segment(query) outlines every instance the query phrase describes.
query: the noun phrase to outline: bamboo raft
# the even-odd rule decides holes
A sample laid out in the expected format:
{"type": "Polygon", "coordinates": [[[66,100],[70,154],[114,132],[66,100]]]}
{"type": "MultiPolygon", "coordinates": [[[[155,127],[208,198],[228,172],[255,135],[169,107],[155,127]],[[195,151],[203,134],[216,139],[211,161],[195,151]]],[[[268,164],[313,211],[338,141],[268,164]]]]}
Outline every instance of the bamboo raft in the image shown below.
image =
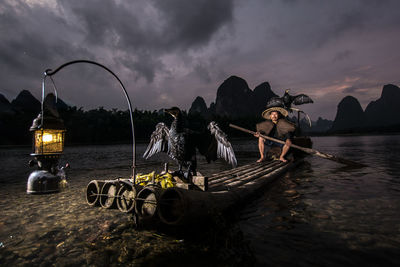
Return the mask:
{"type": "Polygon", "coordinates": [[[234,207],[252,197],[258,191],[263,189],[277,178],[281,177],[284,173],[298,165],[302,161],[301,157],[294,161],[284,162],[273,160],[260,163],[252,163],[214,174],[208,177],[200,176],[194,176],[191,183],[183,181],[176,177],[176,183],[174,187],[164,189],[154,184],[143,186],[136,185],[129,179],[101,180],[93,180],[88,184],[86,192],[87,203],[92,206],[101,206],[105,208],[117,208],[124,213],[134,213],[138,219],[144,222],[160,222],[167,225],[183,225],[205,219],[234,207]]]}
{"type": "Polygon", "coordinates": [[[169,188],[162,193],[159,200],[159,209],[158,214],[162,223],[169,225],[182,225],[197,221],[201,219],[207,218],[235,207],[239,204],[245,202],[276,179],[280,177],[286,172],[299,164],[301,160],[285,163],[278,161],[271,161],[259,163],[252,163],[230,170],[217,173],[208,177],[208,191],[195,191],[185,190],[179,187],[169,188]]]}

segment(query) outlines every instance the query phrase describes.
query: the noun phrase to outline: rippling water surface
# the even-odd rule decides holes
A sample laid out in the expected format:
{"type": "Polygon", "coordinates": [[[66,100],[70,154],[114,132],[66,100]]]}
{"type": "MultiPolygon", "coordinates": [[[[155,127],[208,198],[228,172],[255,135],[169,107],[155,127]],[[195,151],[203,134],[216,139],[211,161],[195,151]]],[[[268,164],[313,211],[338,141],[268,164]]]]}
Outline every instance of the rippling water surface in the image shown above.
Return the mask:
{"type": "MultiPolygon", "coordinates": [[[[331,161],[314,157],[307,157],[304,163],[275,182],[272,187],[237,211],[237,220],[234,224],[241,229],[245,243],[249,245],[255,259],[255,264],[261,266],[347,266],[351,265],[384,266],[400,266],[400,135],[384,136],[318,137],[313,137],[314,149],[364,163],[369,167],[356,169],[347,167],[331,161]]],[[[130,167],[132,162],[131,145],[114,145],[112,146],[91,146],[67,147],[61,162],[69,162],[72,167],[69,172],[70,190],[84,191],[84,186],[93,179],[128,177],[131,171],[130,167]]],[[[12,199],[16,195],[31,202],[39,201],[42,197],[25,195],[27,177],[32,170],[27,167],[30,151],[26,147],[25,148],[0,149],[0,192],[3,198],[1,206],[9,205],[7,198],[12,199]]],[[[255,140],[234,140],[233,144],[240,166],[255,161],[258,154],[255,140]]],[[[159,155],[146,162],[138,155],[137,162],[138,172],[148,172],[162,169],[162,162],[169,159],[164,155],[159,155]]],[[[228,165],[221,161],[209,165],[204,160],[200,160],[198,170],[205,175],[228,169],[228,165]]],[[[0,224],[2,232],[0,236],[3,246],[18,227],[18,222],[14,222],[15,227],[1,215],[0,224]]],[[[137,144],[137,155],[143,154],[145,144],[137,144]]],[[[6,216],[14,216],[9,208],[6,216]]],[[[13,209],[23,208],[16,205],[13,209]]]]}
{"type": "Polygon", "coordinates": [[[315,157],[308,157],[302,166],[292,171],[276,183],[272,189],[246,207],[242,212],[239,224],[253,248],[259,264],[278,266],[286,265],[307,266],[311,265],[332,266],[400,266],[400,136],[362,136],[358,137],[313,137],[314,148],[320,151],[361,162],[370,167],[354,169],[333,162],[315,157]]]}

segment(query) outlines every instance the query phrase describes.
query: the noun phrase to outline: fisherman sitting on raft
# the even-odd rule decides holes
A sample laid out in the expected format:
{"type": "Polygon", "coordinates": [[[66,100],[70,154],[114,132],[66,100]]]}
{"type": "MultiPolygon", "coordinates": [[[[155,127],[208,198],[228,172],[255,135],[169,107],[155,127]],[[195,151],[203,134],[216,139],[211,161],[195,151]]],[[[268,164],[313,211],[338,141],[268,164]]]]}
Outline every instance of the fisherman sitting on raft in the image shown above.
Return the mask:
{"type": "Polygon", "coordinates": [[[267,109],[262,113],[262,117],[266,119],[266,121],[257,124],[256,127],[257,131],[254,136],[258,138],[258,146],[260,154],[260,158],[256,162],[261,162],[266,160],[265,152],[272,152],[278,150],[279,160],[283,162],[287,162],[286,156],[292,143],[292,139],[294,134],[295,128],[295,124],[287,120],[288,111],[282,107],[271,107],[267,109]],[[260,136],[260,134],[269,136],[278,139],[285,141],[284,145],[272,141],[266,140],[260,136]],[[271,148],[267,151],[265,151],[265,144],[271,148]]]}

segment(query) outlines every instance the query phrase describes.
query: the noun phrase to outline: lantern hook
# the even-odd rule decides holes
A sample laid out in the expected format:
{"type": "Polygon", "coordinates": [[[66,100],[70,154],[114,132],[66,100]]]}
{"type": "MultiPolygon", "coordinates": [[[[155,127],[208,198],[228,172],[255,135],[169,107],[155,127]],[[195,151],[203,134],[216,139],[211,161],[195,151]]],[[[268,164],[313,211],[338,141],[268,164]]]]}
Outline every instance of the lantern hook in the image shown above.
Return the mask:
{"type": "Polygon", "coordinates": [[[65,63],[54,70],[50,69],[45,69],[44,76],[42,82],[42,99],[41,103],[42,121],[43,126],[43,108],[45,89],[45,80],[47,76],[52,80],[54,89],[56,94],[56,100],[57,98],[57,89],[53,80],[52,76],[65,67],[73,64],[82,63],[86,63],[98,66],[106,70],[117,79],[127,101],[130,114],[131,127],[132,137],[132,178],[135,185],[136,179],[136,160],[135,156],[136,152],[136,147],[134,130],[133,117],[132,107],[130,99],[128,94],[122,82],[116,74],[108,68],[101,64],[97,62],[88,60],[76,60],[65,63]]]}

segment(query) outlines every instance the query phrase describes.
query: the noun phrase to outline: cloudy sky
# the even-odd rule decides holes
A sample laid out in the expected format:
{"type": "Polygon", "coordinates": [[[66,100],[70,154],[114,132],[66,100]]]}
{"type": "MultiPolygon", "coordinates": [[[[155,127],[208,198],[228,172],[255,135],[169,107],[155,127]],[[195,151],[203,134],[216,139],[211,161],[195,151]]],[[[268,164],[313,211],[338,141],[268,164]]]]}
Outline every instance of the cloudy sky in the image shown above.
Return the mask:
{"type": "MultiPolygon", "coordinates": [[[[0,7],[0,92],[12,101],[22,89],[30,90],[36,97],[40,98],[42,74],[45,69],[54,69],[66,62],[78,59],[94,60],[107,66],[119,76],[127,89],[134,107],[151,110],[177,105],[187,110],[196,96],[202,96],[208,105],[215,100],[217,87],[232,74],[247,80],[251,89],[268,80],[275,94],[282,95],[285,88],[291,88],[293,94],[306,93],[314,99],[314,104],[301,106],[314,120],[321,116],[328,119],[334,119],[338,102],[347,95],[358,97],[364,109],[370,101],[379,98],[383,85],[389,83],[400,85],[400,1],[394,0],[269,0],[192,0],[84,0],[1,0],[0,7]]],[[[57,85],[59,96],[69,104],[88,109],[100,107],[127,109],[126,101],[116,80],[101,68],[86,64],[69,66],[53,76],[57,85]]],[[[45,89],[51,91],[51,83],[45,89]]]]}

